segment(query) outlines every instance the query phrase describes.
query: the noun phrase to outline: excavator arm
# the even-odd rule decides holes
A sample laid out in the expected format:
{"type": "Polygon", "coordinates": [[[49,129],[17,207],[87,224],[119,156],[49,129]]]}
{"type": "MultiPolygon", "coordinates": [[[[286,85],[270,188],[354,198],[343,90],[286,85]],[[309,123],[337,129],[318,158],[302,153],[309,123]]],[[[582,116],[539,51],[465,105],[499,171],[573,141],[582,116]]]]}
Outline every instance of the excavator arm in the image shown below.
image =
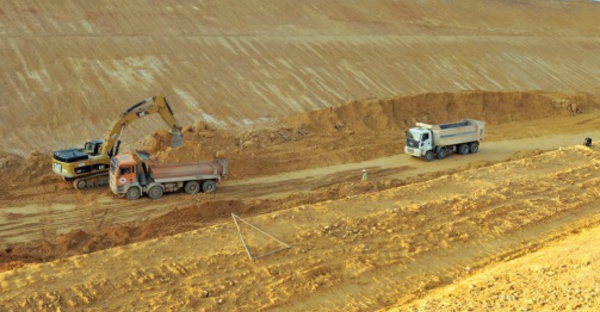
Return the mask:
{"type": "Polygon", "coordinates": [[[100,153],[111,157],[117,154],[120,146],[121,138],[124,130],[128,125],[137,120],[153,113],[158,113],[164,122],[168,124],[171,130],[172,140],[172,146],[177,147],[182,145],[182,138],[181,127],[177,122],[174,116],[173,112],[164,96],[160,95],[156,95],[142,101],[125,110],[106,132],[104,142],[101,147],[100,153]]]}

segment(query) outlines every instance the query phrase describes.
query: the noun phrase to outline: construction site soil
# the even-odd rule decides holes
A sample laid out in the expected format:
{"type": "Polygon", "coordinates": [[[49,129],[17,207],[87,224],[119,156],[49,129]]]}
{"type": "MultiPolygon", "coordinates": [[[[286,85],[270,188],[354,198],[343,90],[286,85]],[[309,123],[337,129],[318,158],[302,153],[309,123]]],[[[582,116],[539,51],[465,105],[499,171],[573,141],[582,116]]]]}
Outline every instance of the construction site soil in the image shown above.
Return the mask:
{"type": "Polygon", "coordinates": [[[280,1],[266,6],[259,1],[211,4],[165,0],[161,11],[139,1],[100,8],[72,1],[40,5],[10,2],[0,10],[0,50],[8,52],[1,62],[0,95],[12,101],[0,106],[0,191],[0,311],[471,311],[600,310],[600,277],[600,146],[583,147],[584,137],[600,138],[599,24],[586,21],[600,18],[600,6],[586,1],[483,1],[439,2],[375,0],[366,8],[350,0],[337,3],[280,1]],[[76,190],[51,171],[51,151],[97,138],[122,108],[123,99],[142,100],[148,92],[165,93],[184,128],[184,146],[168,148],[168,133],[157,119],[127,130],[124,149],[145,149],[161,162],[209,161],[219,151],[227,157],[231,170],[214,194],[169,193],[156,201],[145,197],[133,202],[113,195],[108,188],[76,190]],[[427,162],[404,154],[404,131],[418,122],[439,123],[467,118],[486,120],[485,138],[478,153],[427,162]],[[160,49],[165,43],[177,43],[178,51],[160,49]],[[144,27],[126,22],[146,18],[144,27]],[[362,168],[368,171],[368,181],[361,180],[362,168]],[[539,18],[550,22],[538,28],[539,18]],[[76,113],[76,120],[62,119],[76,113]],[[71,84],[86,85],[80,91],[71,84]]]}

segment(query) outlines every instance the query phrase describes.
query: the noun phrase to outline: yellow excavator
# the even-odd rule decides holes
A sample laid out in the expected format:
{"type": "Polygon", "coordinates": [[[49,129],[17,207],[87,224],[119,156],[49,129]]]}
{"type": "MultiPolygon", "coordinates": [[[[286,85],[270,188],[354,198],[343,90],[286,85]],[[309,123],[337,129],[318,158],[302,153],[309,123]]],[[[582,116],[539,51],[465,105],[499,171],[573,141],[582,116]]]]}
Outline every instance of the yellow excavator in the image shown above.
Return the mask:
{"type": "Polygon", "coordinates": [[[73,148],[54,151],[52,164],[54,173],[61,175],[65,181],[72,181],[75,188],[80,189],[108,185],[109,170],[111,157],[117,155],[121,142],[121,137],[125,128],[134,121],[157,112],[166,124],[170,125],[171,147],[180,147],[183,143],[183,136],[181,132],[181,126],[177,123],[172,110],[164,96],[156,95],[142,101],[125,110],[106,132],[103,139],[88,141],[83,148],[73,148]]]}

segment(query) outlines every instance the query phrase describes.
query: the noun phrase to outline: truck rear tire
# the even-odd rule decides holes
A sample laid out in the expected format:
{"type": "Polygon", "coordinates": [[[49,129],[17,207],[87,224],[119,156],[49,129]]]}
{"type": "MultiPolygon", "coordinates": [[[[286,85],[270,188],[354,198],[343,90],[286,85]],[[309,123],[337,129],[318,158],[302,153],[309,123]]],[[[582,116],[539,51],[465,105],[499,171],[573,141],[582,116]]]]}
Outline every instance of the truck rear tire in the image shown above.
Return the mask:
{"type": "Polygon", "coordinates": [[[424,156],[424,159],[427,161],[432,161],[434,159],[434,155],[432,151],[427,151],[424,156]]]}
{"type": "Polygon", "coordinates": [[[470,147],[470,152],[473,153],[473,154],[478,152],[478,144],[476,143],[471,143],[469,147],[470,147]]]}
{"type": "Polygon", "coordinates": [[[202,183],[202,191],[205,193],[214,193],[216,189],[216,185],[215,181],[211,180],[207,180],[202,183]]]}
{"type": "Polygon", "coordinates": [[[184,191],[188,194],[195,194],[199,192],[200,190],[200,186],[198,182],[196,181],[190,181],[186,183],[184,187],[184,191]]]}
{"type": "Polygon", "coordinates": [[[458,150],[459,154],[464,155],[468,154],[470,152],[470,148],[468,144],[461,144],[460,146],[459,144],[458,150]]]}
{"type": "Polygon", "coordinates": [[[161,197],[162,197],[164,191],[163,190],[159,185],[155,185],[150,188],[148,192],[148,196],[152,199],[158,199],[161,197]]]}
{"type": "Polygon", "coordinates": [[[437,155],[439,159],[443,159],[446,158],[447,154],[447,152],[445,148],[441,148],[443,149],[438,150],[437,155]]]}
{"type": "Polygon", "coordinates": [[[126,194],[126,197],[130,200],[135,200],[139,199],[141,195],[140,190],[136,187],[133,187],[129,188],[126,194]]]}

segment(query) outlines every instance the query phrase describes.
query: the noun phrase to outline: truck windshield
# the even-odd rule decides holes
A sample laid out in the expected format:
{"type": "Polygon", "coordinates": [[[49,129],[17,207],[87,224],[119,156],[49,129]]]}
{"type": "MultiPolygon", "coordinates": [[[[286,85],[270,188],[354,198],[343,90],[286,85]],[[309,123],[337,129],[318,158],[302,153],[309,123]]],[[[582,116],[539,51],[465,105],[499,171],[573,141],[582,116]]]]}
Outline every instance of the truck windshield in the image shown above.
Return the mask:
{"type": "Polygon", "coordinates": [[[411,132],[409,129],[407,132],[406,130],[406,142],[407,146],[412,147],[418,147],[418,145],[421,139],[421,135],[418,133],[411,132]]]}
{"type": "Polygon", "coordinates": [[[124,166],[119,168],[120,170],[119,175],[124,175],[129,174],[133,172],[131,166],[124,166]]]}

